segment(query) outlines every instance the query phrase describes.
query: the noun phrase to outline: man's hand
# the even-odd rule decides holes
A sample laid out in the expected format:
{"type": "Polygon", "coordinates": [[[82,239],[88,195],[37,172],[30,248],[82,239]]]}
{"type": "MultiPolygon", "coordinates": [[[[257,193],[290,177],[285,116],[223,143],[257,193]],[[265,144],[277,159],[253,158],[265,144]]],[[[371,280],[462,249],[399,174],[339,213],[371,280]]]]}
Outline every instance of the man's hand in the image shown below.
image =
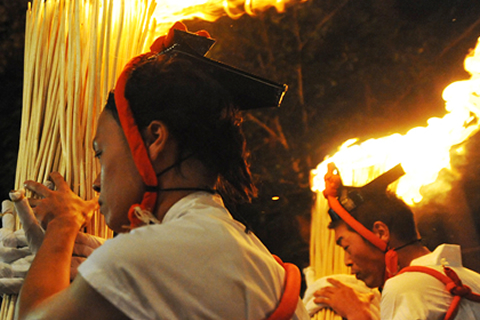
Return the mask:
{"type": "Polygon", "coordinates": [[[328,306],[332,309],[339,315],[349,320],[363,319],[368,320],[372,319],[370,312],[370,305],[374,297],[374,295],[370,293],[361,293],[356,291],[352,288],[334,279],[327,279],[328,282],[333,285],[322,288],[314,293],[314,302],[318,304],[324,304],[328,306]]]}
{"type": "Polygon", "coordinates": [[[74,247],[71,268],[71,282],[77,274],[77,270],[78,266],[90,256],[93,251],[104,243],[105,239],[92,235],[80,232],[77,236],[74,247]]]}
{"type": "MultiPolygon", "coordinates": [[[[28,233],[38,227],[43,231],[36,221],[35,216],[26,215],[21,220],[26,222],[27,230],[21,229],[13,231],[15,226],[14,209],[14,203],[8,200],[2,201],[2,228],[0,228],[0,294],[18,294],[35,255],[32,251],[27,240],[33,238],[28,233]]],[[[102,245],[105,239],[88,234],[79,232],[75,242],[70,271],[70,279],[72,282],[77,274],[77,267],[97,248],[102,245]]],[[[28,202],[20,204],[25,211],[23,214],[27,213],[32,209],[28,206],[28,202]]],[[[43,236],[36,238],[41,240],[36,246],[40,247],[43,236]]],[[[19,211],[16,215],[20,216],[19,211]]]]}
{"type": "Polygon", "coordinates": [[[86,201],[82,199],[71,190],[62,176],[58,172],[54,172],[49,175],[58,190],[51,190],[42,184],[32,181],[25,181],[25,188],[31,191],[42,198],[40,199],[30,199],[30,204],[37,219],[41,222],[43,227],[46,228],[49,222],[55,219],[60,220],[64,222],[76,224],[79,229],[89,221],[98,205],[97,199],[86,201]]]}
{"type": "Polygon", "coordinates": [[[334,274],[316,279],[312,267],[304,269],[307,285],[303,300],[308,312],[311,317],[316,313],[323,308],[329,308],[339,315],[349,320],[365,319],[380,320],[379,304],[380,306],[380,292],[376,289],[368,288],[363,281],[358,280],[354,275],[348,274],[334,274]]]}

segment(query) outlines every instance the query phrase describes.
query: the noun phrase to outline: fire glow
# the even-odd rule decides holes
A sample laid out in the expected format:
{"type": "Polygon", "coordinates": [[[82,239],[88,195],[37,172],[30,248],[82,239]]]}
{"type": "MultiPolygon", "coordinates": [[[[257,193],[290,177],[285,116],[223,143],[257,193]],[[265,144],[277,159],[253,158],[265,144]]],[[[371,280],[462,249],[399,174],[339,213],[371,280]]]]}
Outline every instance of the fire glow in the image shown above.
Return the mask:
{"type": "Polygon", "coordinates": [[[271,7],[275,7],[278,12],[283,12],[286,4],[289,0],[188,0],[184,1],[172,0],[164,0],[158,2],[154,15],[157,20],[162,23],[171,23],[181,19],[186,19],[199,18],[208,21],[214,21],[226,13],[231,18],[235,19],[246,13],[253,16],[256,12],[263,11],[271,7]]]}
{"type": "Polygon", "coordinates": [[[423,196],[420,191],[421,187],[437,182],[441,185],[444,193],[446,185],[437,180],[439,173],[442,169],[451,170],[451,162],[450,157],[451,151],[461,155],[464,151],[461,143],[465,141],[479,130],[480,102],[480,37],[476,48],[469,53],[464,62],[465,70],[471,75],[471,79],[455,82],[446,87],[442,96],[445,102],[446,115],[442,118],[433,117],[427,120],[427,126],[413,128],[404,135],[396,134],[376,139],[370,139],[359,144],[355,144],[359,139],[351,139],[344,142],[333,156],[328,156],[311,173],[311,189],[316,192],[321,192],[325,186],[323,177],[327,171],[327,164],[333,162],[338,166],[344,185],[361,186],[401,162],[406,173],[396,184],[396,194],[410,205],[417,204],[422,200],[423,196]]]}
{"type": "MultiPolygon", "coordinates": [[[[188,20],[196,18],[207,21],[212,22],[223,16],[227,15],[233,19],[237,19],[246,14],[254,16],[258,13],[273,7],[279,12],[283,12],[287,4],[291,2],[303,2],[308,0],[181,0],[161,0],[157,1],[153,0],[125,0],[106,3],[106,1],[99,6],[102,13],[103,8],[108,8],[107,12],[113,12],[113,17],[121,18],[125,16],[130,19],[128,12],[135,14],[142,11],[149,12],[154,21],[154,31],[155,37],[165,34],[173,23],[183,20],[188,20]]],[[[143,21],[146,27],[146,31],[150,31],[148,24],[143,21]]],[[[100,13],[99,17],[104,16],[100,13]]]]}

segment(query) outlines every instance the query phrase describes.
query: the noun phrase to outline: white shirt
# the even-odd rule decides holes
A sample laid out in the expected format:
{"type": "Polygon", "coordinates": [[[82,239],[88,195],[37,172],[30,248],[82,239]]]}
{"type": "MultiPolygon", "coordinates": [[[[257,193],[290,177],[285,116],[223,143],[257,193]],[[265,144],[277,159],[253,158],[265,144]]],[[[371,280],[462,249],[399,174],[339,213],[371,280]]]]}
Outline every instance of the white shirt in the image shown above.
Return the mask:
{"type": "MultiPolygon", "coordinates": [[[[114,305],[132,319],[265,319],[275,308],[282,294],[285,272],[255,235],[245,233],[245,227],[233,219],[223,205],[221,197],[199,192],[190,195],[180,200],[169,209],[161,224],[144,226],[133,230],[127,234],[122,234],[108,241],[93,253],[79,268],[79,272],[88,283],[114,305]]],[[[298,319],[309,319],[300,299],[297,309],[298,319]]]]}
{"type": "MultiPolygon", "coordinates": [[[[394,320],[443,319],[451,303],[453,296],[445,289],[445,285],[434,277],[430,275],[420,272],[406,272],[393,277],[386,281],[382,294],[381,307],[381,320],[394,320]]],[[[443,273],[442,264],[451,267],[457,274],[464,284],[469,286],[474,293],[480,293],[480,274],[463,267],[462,264],[460,246],[448,244],[444,244],[437,247],[433,252],[414,260],[409,264],[412,266],[426,266],[437,270],[443,273]]],[[[471,320],[480,319],[480,303],[476,303],[466,299],[462,299],[455,319],[462,320],[471,320]]]]}

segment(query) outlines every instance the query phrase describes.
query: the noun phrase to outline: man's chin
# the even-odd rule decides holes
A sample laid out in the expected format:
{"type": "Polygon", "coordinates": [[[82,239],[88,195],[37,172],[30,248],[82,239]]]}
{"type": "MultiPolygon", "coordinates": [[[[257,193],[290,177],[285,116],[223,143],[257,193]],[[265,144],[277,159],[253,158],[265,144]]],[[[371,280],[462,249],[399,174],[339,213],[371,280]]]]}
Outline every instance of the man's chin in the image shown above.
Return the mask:
{"type": "Polygon", "coordinates": [[[374,279],[365,278],[360,274],[355,274],[356,278],[359,280],[363,281],[366,285],[367,287],[372,288],[376,288],[380,286],[381,285],[376,283],[379,282],[374,279]]]}

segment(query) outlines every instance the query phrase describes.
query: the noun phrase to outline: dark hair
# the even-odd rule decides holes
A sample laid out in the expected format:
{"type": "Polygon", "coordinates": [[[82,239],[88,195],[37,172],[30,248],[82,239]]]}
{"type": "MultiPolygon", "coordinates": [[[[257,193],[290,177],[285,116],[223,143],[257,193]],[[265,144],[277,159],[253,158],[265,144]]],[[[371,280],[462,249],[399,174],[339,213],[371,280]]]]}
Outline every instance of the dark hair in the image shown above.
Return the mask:
{"type": "MultiPolygon", "coordinates": [[[[256,189],[253,183],[248,164],[246,160],[247,155],[245,139],[240,127],[241,119],[237,110],[233,105],[227,91],[216,81],[197,68],[193,63],[173,54],[166,54],[144,59],[134,67],[128,79],[125,88],[125,96],[128,101],[140,132],[154,120],[162,121],[168,128],[178,145],[177,160],[191,156],[201,161],[210,172],[217,176],[217,188],[221,194],[226,195],[238,202],[243,201],[250,201],[256,194],[256,189]]],[[[110,97],[106,108],[112,110],[110,97]]],[[[118,122],[118,116],[115,109],[114,115],[118,122]]]]}
{"type": "MultiPolygon", "coordinates": [[[[359,222],[370,230],[373,230],[373,226],[376,221],[381,221],[387,225],[390,231],[399,241],[408,242],[415,240],[418,236],[413,213],[409,206],[392,192],[388,191],[384,192],[372,193],[365,197],[364,202],[349,213],[359,222]]],[[[332,225],[330,228],[336,226],[332,225]]]]}

